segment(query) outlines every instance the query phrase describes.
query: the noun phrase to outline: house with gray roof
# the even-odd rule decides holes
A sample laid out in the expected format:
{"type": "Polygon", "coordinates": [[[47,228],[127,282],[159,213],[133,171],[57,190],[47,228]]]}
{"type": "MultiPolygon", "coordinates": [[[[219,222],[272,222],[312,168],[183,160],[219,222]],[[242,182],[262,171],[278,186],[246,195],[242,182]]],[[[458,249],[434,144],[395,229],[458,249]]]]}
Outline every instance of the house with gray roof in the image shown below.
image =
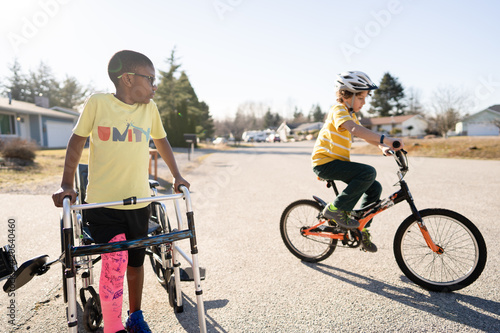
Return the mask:
{"type": "Polygon", "coordinates": [[[455,130],[458,135],[477,136],[498,136],[500,133],[500,128],[498,127],[500,123],[500,105],[493,105],[486,109],[465,118],[460,122],[456,124],[455,130]]]}
{"type": "Polygon", "coordinates": [[[34,141],[42,148],[65,148],[72,133],[72,130],[80,114],[73,110],[57,107],[51,109],[39,106],[35,104],[0,97],[0,139],[6,140],[14,138],[19,138],[34,141]]]}

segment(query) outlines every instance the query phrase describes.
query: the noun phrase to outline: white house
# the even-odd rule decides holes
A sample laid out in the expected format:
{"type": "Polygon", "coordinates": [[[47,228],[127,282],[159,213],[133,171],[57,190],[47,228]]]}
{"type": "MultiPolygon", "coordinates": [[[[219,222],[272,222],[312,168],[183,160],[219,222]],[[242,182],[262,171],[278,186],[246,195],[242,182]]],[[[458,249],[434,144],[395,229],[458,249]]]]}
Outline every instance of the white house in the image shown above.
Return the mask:
{"type": "Polygon", "coordinates": [[[402,136],[423,136],[426,134],[425,130],[427,129],[428,125],[427,121],[420,115],[404,115],[400,116],[383,117],[373,118],[364,118],[360,119],[360,123],[365,127],[371,130],[381,133],[391,133],[395,129],[399,129],[402,136]]]}
{"type": "Polygon", "coordinates": [[[460,122],[456,124],[455,130],[458,135],[477,136],[497,136],[500,134],[500,130],[497,124],[500,123],[500,105],[494,105],[484,110],[467,117],[460,122]],[[498,122],[496,125],[495,121],[498,122]]]}
{"type": "Polygon", "coordinates": [[[285,120],[278,128],[276,131],[276,133],[280,135],[280,138],[282,142],[287,142],[288,140],[288,136],[290,135],[291,129],[287,124],[285,120]]]}
{"type": "Polygon", "coordinates": [[[20,138],[35,141],[41,148],[65,148],[67,144],[73,128],[79,116],[78,112],[68,109],[55,107],[54,109],[50,109],[38,106],[34,104],[20,101],[12,100],[8,98],[0,98],[0,139],[6,139],[19,137],[20,138]]]}
{"type": "Polygon", "coordinates": [[[288,137],[292,136],[296,139],[300,139],[298,135],[300,133],[303,135],[310,132],[321,129],[324,123],[322,122],[305,123],[299,124],[292,124],[294,123],[289,124],[285,121],[277,128],[276,133],[280,135],[281,141],[285,142],[288,141],[288,137]]]}

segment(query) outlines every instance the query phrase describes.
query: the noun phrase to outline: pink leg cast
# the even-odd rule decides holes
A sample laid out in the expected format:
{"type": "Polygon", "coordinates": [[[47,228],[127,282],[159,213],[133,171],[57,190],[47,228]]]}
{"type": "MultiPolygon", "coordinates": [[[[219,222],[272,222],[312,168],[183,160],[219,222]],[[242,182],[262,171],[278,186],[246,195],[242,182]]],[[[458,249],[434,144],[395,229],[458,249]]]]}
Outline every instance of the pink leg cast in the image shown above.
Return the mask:
{"type": "MultiPolygon", "coordinates": [[[[104,333],[113,333],[124,329],[121,317],[122,315],[123,285],[124,277],[127,269],[128,257],[128,251],[122,251],[120,252],[107,253],[101,255],[102,263],[102,267],[99,286],[100,299],[104,324],[104,333]]],[[[126,240],[125,234],[119,234],[109,241],[112,242],[117,242],[126,240]]]]}

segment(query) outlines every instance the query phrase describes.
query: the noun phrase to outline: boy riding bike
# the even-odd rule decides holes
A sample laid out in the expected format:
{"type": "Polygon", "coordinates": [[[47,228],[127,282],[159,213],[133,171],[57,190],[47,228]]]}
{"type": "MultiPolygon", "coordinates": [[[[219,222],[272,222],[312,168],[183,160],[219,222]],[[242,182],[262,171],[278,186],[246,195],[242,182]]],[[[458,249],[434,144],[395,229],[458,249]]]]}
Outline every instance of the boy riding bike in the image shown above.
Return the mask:
{"type": "MultiPolygon", "coordinates": [[[[379,147],[385,156],[391,150],[398,150],[403,148],[402,141],[381,135],[363,127],[359,122],[355,114],[361,110],[370,91],[378,88],[365,73],[357,71],[343,72],[337,76],[336,86],[337,104],[330,109],[326,121],[317,138],[312,155],[313,170],[319,178],[327,180],[339,180],[344,182],[348,185],[336,198],[332,203],[326,206],[322,213],[324,217],[335,222],[339,226],[348,229],[354,229],[359,227],[359,222],[351,217],[349,214],[353,209],[362,196],[361,209],[379,200],[382,190],[380,183],[376,179],[376,170],[371,166],[350,161],[350,155],[352,136],[357,136],[369,143],[379,147]]],[[[376,252],[378,247],[371,242],[371,238],[368,228],[371,224],[371,220],[362,231],[362,246],[365,251],[376,252]]]]}

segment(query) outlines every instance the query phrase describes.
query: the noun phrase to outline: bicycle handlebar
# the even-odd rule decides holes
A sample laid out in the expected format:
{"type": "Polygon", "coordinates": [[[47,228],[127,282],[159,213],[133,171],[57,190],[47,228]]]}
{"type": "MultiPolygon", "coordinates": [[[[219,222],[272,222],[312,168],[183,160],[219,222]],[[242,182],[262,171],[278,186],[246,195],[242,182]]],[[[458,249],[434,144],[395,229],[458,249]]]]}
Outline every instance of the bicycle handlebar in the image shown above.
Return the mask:
{"type": "Polygon", "coordinates": [[[408,165],[406,156],[407,152],[405,150],[401,149],[402,150],[396,151],[395,156],[396,161],[399,167],[402,172],[407,172],[408,170],[408,165]]]}

